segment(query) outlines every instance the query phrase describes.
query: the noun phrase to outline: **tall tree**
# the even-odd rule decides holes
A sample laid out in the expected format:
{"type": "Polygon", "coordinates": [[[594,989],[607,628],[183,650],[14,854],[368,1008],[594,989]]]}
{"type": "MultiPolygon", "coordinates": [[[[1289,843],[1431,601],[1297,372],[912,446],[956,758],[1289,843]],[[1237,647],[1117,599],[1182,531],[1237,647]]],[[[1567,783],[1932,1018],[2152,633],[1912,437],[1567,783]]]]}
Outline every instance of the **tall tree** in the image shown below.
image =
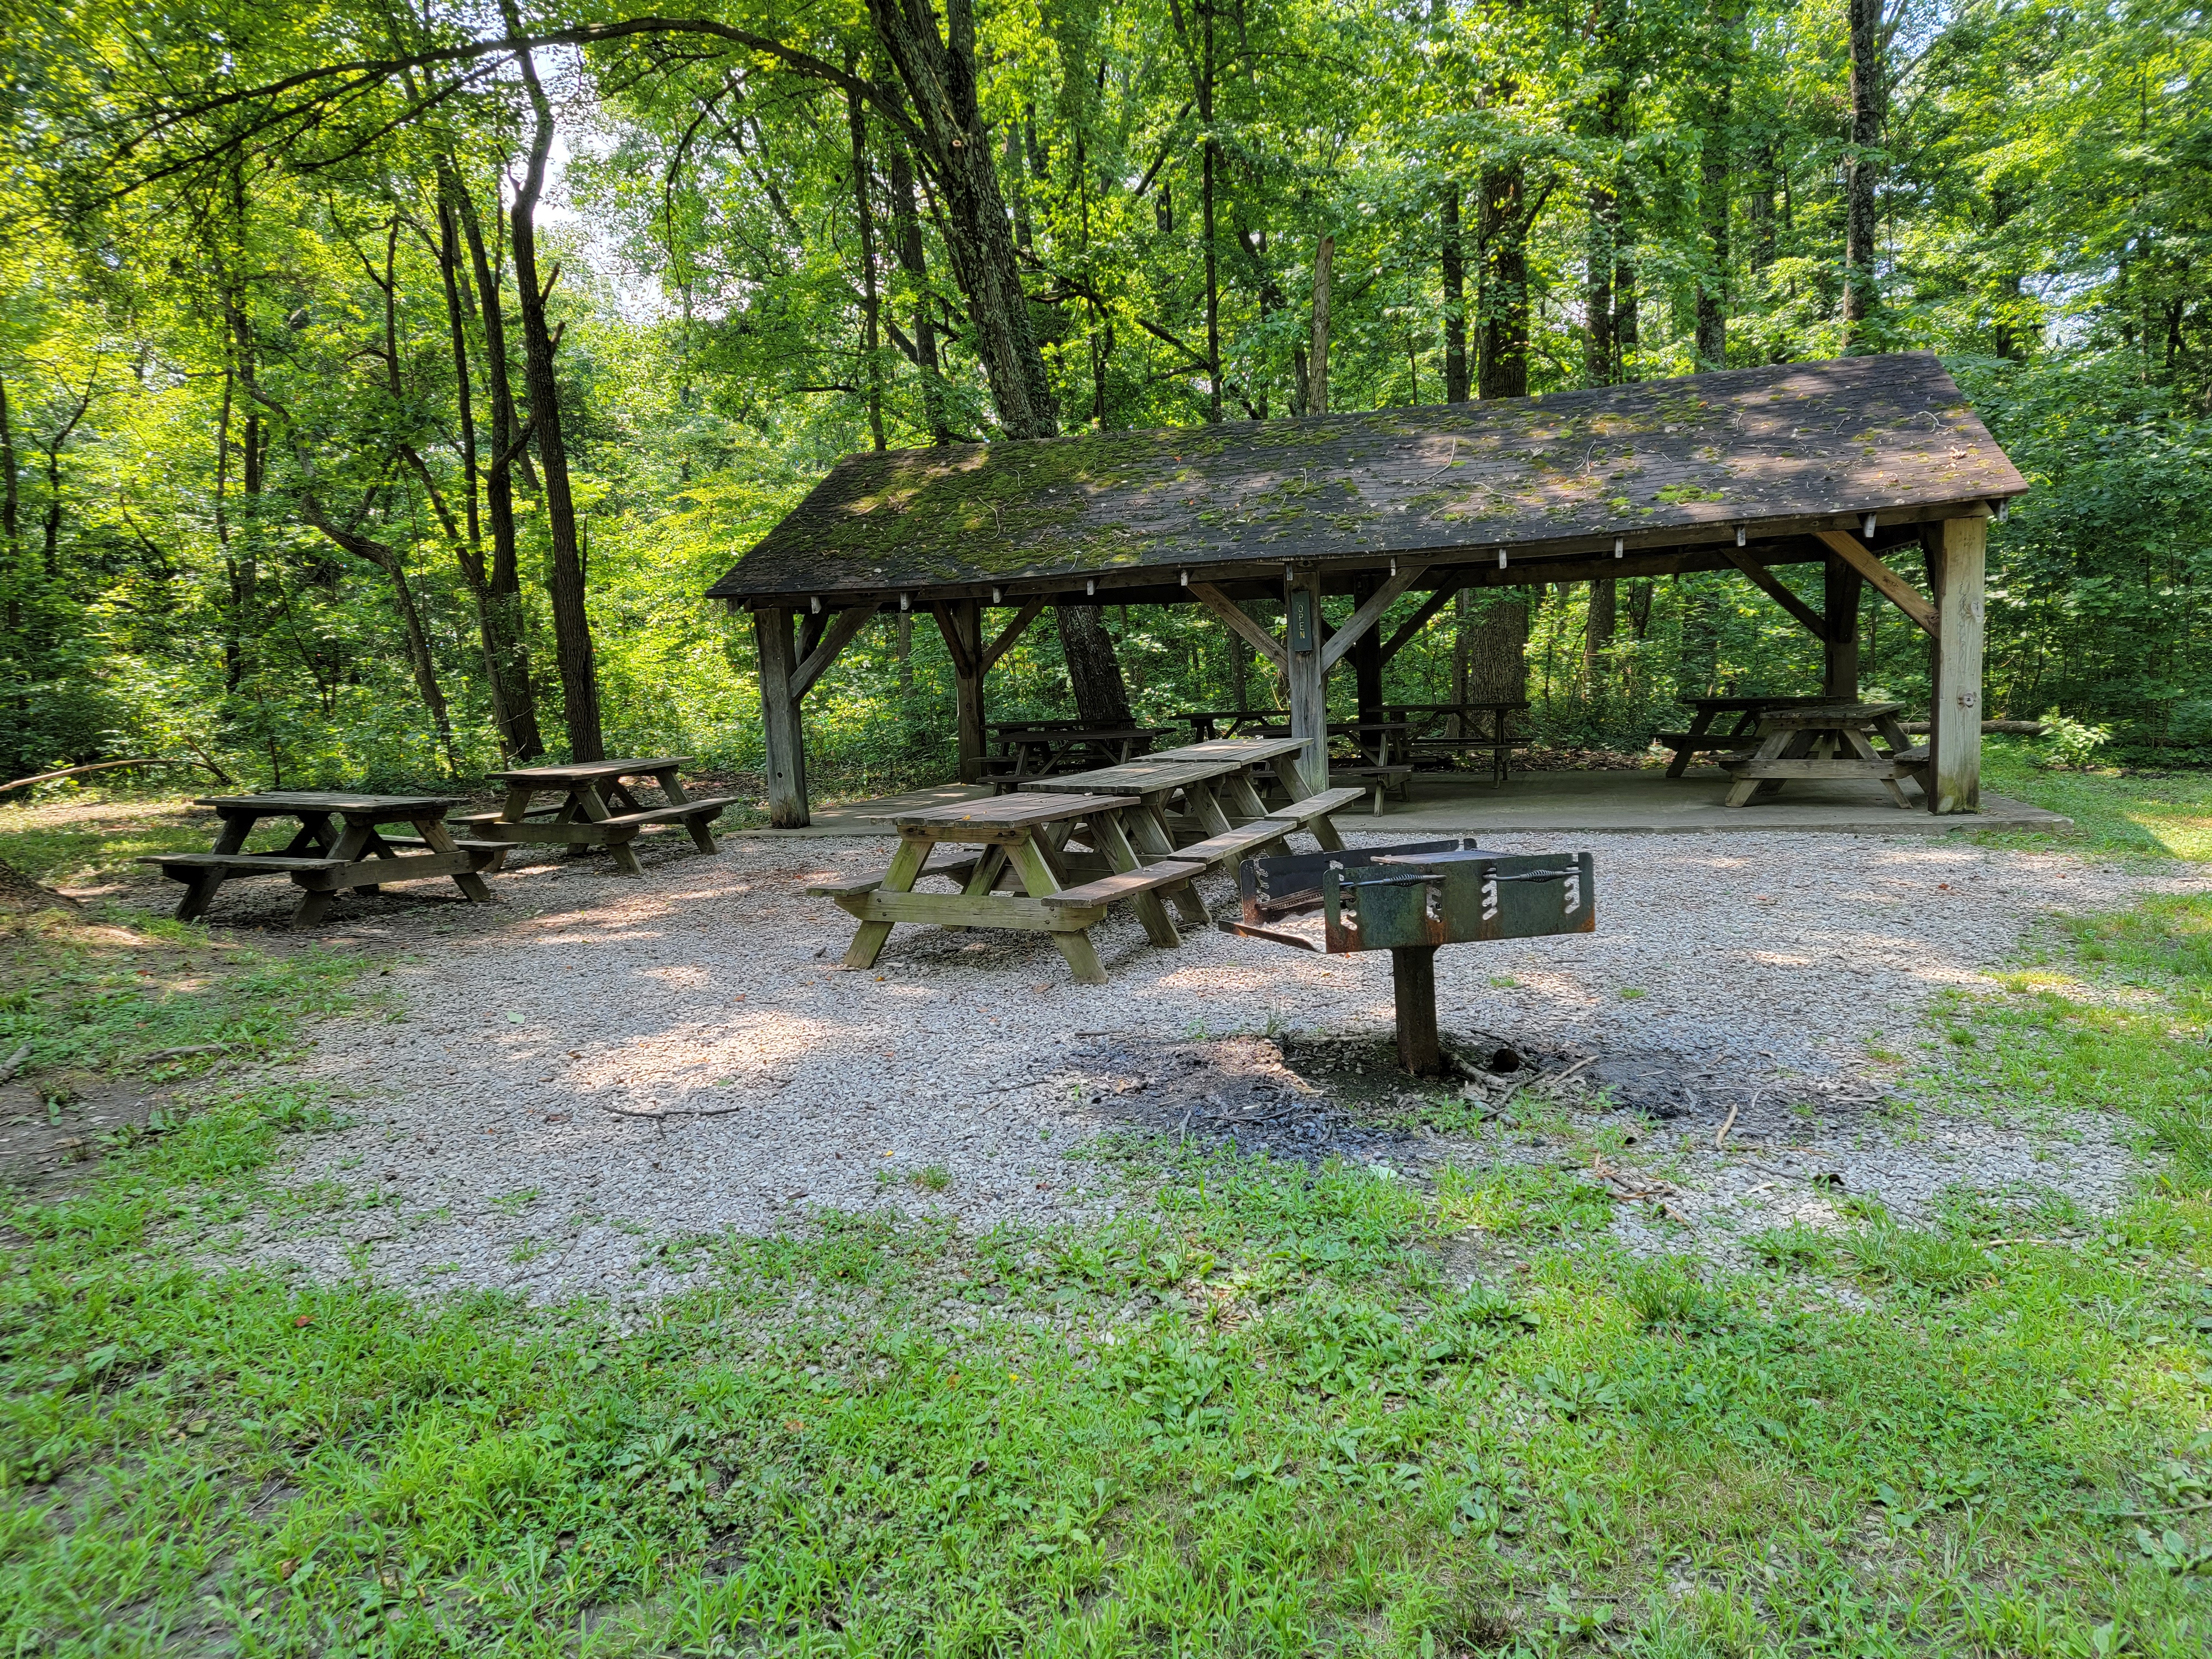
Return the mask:
{"type": "Polygon", "coordinates": [[[1846,0],[1849,33],[1850,125],[1845,158],[1844,252],[1841,317],[1846,353],[1863,349],[1866,325],[1879,301],[1875,270],[1877,218],[1876,185],[1880,173],[1882,129],[1887,106],[1886,58],[1887,36],[1881,0],[1846,0]]]}
{"type": "MultiPolygon", "coordinates": [[[[548,320],[547,302],[559,270],[540,282],[537,256],[537,214],[554,132],[552,108],[538,76],[532,52],[526,49],[516,56],[534,118],[525,173],[510,210],[510,236],[524,343],[525,384],[530,406],[532,436],[538,457],[550,552],[549,592],[571,760],[580,763],[605,759],[595,655],[586,599],[586,580],[571,487],[555,356],[556,339],[548,320]]],[[[502,0],[509,31],[522,33],[513,0],[502,0]]]]}

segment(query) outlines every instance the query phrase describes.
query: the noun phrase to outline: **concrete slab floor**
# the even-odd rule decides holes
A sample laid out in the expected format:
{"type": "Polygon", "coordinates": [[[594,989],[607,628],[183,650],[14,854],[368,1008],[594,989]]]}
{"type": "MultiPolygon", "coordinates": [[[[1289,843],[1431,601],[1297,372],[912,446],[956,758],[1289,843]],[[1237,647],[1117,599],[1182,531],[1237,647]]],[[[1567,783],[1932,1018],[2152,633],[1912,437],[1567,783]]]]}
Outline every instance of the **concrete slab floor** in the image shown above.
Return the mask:
{"type": "MultiPolygon", "coordinates": [[[[2068,817],[2008,798],[1984,793],[1979,815],[1936,817],[1922,810],[1899,811],[1877,783],[1849,781],[1791,782],[1774,798],[1734,810],[1722,805],[1730,780],[1717,769],[1700,768],[1675,781],[1657,771],[1529,772],[1493,787],[1485,776],[1437,773],[1416,775],[1404,800],[1387,800],[1379,817],[1360,805],[1337,815],[1344,829],[1402,830],[1413,835],[1458,835],[1555,830],[1594,833],[1707,833],[1755,830],[1918,836],[1991,828],[2056,830],[2071,827],[2068,817]]],[[[748,830],[747,835],[792,836],[890,835],[897,813],[989,797],[990,787],[949,783],[879,799],[815,808],[806,830],[748,830]]]]}

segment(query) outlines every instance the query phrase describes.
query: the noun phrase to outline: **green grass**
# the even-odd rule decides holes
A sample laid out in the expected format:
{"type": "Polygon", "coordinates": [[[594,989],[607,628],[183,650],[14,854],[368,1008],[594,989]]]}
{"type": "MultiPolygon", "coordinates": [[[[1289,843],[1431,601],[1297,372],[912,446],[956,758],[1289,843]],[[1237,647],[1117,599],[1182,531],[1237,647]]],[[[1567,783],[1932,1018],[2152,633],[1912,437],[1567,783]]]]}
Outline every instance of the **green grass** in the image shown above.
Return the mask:
{"type": "MultiPolygon", "coordinates": [[[[2112,1218],[2089,1218],[2048,1193],[1953,1191],[1924,1229],[1865,1206],[1840,1235],[1791,1228],[1747,1237],[1759,1271],[1723,1275],[1686,1257],[1629,1260],[1607,1242],[1611,1200],[1570,1168],[1467,1168],[1425,1189],[1364,1170],[1209,1156],[1137,1139],[1097,1145],[1085,1183],[1122,1189],[1124,1217],[1097,1226],[965,1237],[943,1222],[824,1213],[780,1237],[692,1239],[668,1246],[714,1266],[708,1283],[632,1322],[593,1302],[534,1310],[489,1295],[425,1300],[222,1263],[240,1219],[276,1198],[270,1160],[343,1107],[293,1086],[209,1082],[156,1133],[114,1148],[77,1194],[10,1208],[0,1285],[0,1648],[24,1654],[826,1654],[1884,1656],[2202,1655],[2212,1624],[2212,1174],[2200,1143],[2212,903],[2170,900],[2057,930],[2002,991],[1945,1008],[1936,1025],[1974,1037],[1915,1084],[1992,1108],[2124,1112],[2169,1159],[2169,1176],[2112,1218]]],[[[9,972],[37,1004],[40,1061],[99,1073],[204,1023],[191,1007],[258,1009],[265,1048],[370,983],[307,960],[191,951],[196,1002],[129,985],[130,1000],[34,988],[180,948],[150,924],[116,920],[21,929],[9,972]]]]}
{"type": "MultiPolygon", "coordinates": [[[[2045,746],[2031,740],[1992,737],[1984,740],[1984,787],[2074,818],[2075,828],[2060,844],[2073,843],[2109,854],[2212,860],[2212,769],[2183,770],[2166,773],[2106,767],[2086,771],[2052,771],[2035,764],[2045,746]]],[[[1993,838],[2005,842],[2043,840],[2006,834],[1993,838]]]]}

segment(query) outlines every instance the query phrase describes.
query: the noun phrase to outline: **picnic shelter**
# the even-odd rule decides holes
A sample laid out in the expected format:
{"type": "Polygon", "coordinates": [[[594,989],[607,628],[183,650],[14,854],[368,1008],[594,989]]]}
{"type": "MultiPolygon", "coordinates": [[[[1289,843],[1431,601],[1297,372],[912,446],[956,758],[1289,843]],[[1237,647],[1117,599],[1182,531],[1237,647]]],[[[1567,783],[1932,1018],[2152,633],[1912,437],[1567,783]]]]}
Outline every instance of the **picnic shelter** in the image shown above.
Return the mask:
{"type": "Polygon", "coordinates": [[[708,592],[755,617],[772,824],[788,829],[809,822],[800,704],[846,645],[877,616],[927,608],[941,629],[956,671],[960,775],[971,783],[982,775],[986,676],[1046,606],[1064,603],[1200,604],[1241,635],[1288,681],[1288,726],[1326,775],[1327,674],[1349,656],[1358,677],[1363,717],[1381,698],[1382,666],[1462,589],[1739,569],[1824,644],[1824,696],[1848,703],[1858,692],[1857,613],[1867,583],[1929,636],[1934,690],[1923,785],[1931,812],[1974,812],[1978,802],[1986,523],[2027,487],[1932,353],[1911,353],[1771,366],[1516,399],[855,454],[844,459],[708,592]],[[1775,575],[1776,567],[1821,564],[1823,604],[1814,608],[1775,575]],[[1283,606],[1282,632],[1265,629],[1236,603],[1264,597],[1283,606]],[[1379,624],[1395,601],[1415,592],[1425,599],[1386,639],[1379,624]]]}

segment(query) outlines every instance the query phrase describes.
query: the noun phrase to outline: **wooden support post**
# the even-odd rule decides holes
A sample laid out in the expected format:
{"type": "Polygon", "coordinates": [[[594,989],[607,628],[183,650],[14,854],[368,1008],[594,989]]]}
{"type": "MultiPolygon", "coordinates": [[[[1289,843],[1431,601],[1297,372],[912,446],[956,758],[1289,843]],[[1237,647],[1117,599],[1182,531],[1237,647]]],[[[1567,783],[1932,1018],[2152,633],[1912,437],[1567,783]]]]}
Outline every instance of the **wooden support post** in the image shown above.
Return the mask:
{"type": "Polygon", "coordinates": [[[1832,552],[1826,560],[1824,601],[1824,674],[1823,696],[1836,702],[1856,702],[1859,696],[1860,657],[1858,617],[1864,579],[1858,570],[1832,552]]]}
{"type": "Polygon", "coordinates": [[[1328,714],[1324,658],[1327,622],[1322,608],[1318,568],[1310,565],[1295,568],[1285,580],[1285,635],[1291,736],[1305,740],[1306,749],[1297,759],[1309,782],[1301,797],[1327,788],[1328,714]]]}
{"type": "Polygon", "coordinates": [[[955,670],[957,708],[957,742],[960,781],[967,785],[981,781],[986,746],[982,680],[985,671],[979,602],[972,600],[954,600],[933,606],[955,670]]]}
{"type": "Polygon", "coordinates": [[[1390,951],[1395,1013],[1397,1049],[1401,1066],[1417,1077],[1439,1076],[1443,1069],[1437,1023],[1433,963],[1436,945],[1393,947],[1390,951]]]}
{"type": "Polygon", "coordinates": [[[754,622],[759,657],[762,709],[765,742],[769,811],[773,828],[803,828],[810,822],[799,693],[793,684],[799,664],[793,634],[793,614],[786,608],[770,607],[755,611],[754,622]]]}
{"type": "MultiPolygon", "coordinates": [[[[1382,681],[1383,661],[1378,618],[1358,636],[1351,649],[1357,685],[1358,719],[1362,722],[1378,721],[1383,718],[1382,681]]],[[[1370,574],[1356,578],[1354,588],[1355,606],[1363,605],[1372,598],[1379,583],[1370,574]]]]}
{"type": "Polygon", "coordinates": [[[1941,520],[1923,532],[1938,623],[1934,643],[1927,795],[1931,812],[1942,815],[1978,812],[1987,520],[1975,517],[1941,520]]]}

